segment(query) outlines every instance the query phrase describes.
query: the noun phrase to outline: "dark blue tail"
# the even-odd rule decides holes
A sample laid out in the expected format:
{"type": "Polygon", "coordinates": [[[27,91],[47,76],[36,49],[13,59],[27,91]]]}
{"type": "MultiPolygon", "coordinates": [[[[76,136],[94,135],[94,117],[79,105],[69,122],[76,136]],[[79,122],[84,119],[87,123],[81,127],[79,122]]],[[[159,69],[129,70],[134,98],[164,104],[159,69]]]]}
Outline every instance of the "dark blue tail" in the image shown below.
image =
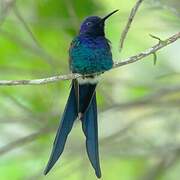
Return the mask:
{"type": "Polygon", "coordinates": [[[56,162],[62,153],[63,152],[67,137],[72,128],[74,122],[77,117],[79,112],[82,114],[81,118],[83,131],[86,137],[86,147],[88,156],[90,161],[92,165],[95,170],[96,175],[99,179],[101,177],[101,173],[99,161],[98,142],[98,134],[97,115],[97,111],[96,96],[95,92],[96,84],[94,85],[88,84],[78,85],[77,81],[73,81],[71,90],[61,122],[60,126],[57,132],[56,137],[54,141],[53,148],[49,161],[46,168],[44,172],[45,175],[49,172],[56,162]]]}
{"type": "Polygon", "coordinates": [[[95,171],[97,177],[100,178],[101,178],[101,172],[99,160],[98,140],[98,132],[97,115],[97,111],[96,96],[95,91],[92,96],[91,100],[88,107],[85,112],[83,117],[81,121],[82,121],[82,125],[83,131],[86,137],[86,147],[88,156],[91,163],[95,171]]]}
{"type": "Polygon", "coordinates": [[[80,108],[80,112],[83,112],[83,115],[81,121],[82,121],[82,125],[83,131],[86,137],[86,148],[89,159],[95,171],[97,177],[100,178],[101,176],[101,172],[99,160],[98,140],[98,133],[97,114],[96,94],[95,92],[96,84],[86,84],[82,85],[79,85],[79,90],[80,108]]]}
{"type": "Polygon", "coordinates": [[[56,137],[54,141],[53,148],[49,161],[46,168],[44,172],[45,175],[49,172],[56,162],[62,153],[63,152],[67,137],[72,128],[74,122],[77,117],[78,114],[77,111],[76,99],[74,85],[72,85],[70,93],[62,119],[56,135],[56,137]]]}

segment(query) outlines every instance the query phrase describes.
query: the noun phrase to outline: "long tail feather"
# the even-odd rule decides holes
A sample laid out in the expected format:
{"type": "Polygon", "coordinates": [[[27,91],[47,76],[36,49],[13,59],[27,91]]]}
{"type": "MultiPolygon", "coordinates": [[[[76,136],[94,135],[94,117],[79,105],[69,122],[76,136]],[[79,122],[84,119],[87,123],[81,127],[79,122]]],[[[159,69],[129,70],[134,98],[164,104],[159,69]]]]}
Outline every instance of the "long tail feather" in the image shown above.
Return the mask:
{"type": "Polygon", "coordinates": [[[97,115],[97,110],[96,97],[95,92],[94,94],[87,110],[84,115],[84,116],[82,120],[82,125],[83,131],[86,137],[86,147],[89,159],[95,171],[97,177],[100,178],[101,176],[101,172],[99,160],[98,140],[98,132],[97,115]]]}
{"type": "Polygon", "coordinates": [[[72,128],[74,122],[77,117],[78,113],[77,110],[76,98],[75,94],[75,90],[74,83],[71,88],[71,90],[66,106],[61,122],[57,132],[56,137],[54,141],[53,147],[49,161],[44,172],[45,175],[49,172],[56,162],[62,153],[64,149],[67,138],[68,135],[72,128]]]}

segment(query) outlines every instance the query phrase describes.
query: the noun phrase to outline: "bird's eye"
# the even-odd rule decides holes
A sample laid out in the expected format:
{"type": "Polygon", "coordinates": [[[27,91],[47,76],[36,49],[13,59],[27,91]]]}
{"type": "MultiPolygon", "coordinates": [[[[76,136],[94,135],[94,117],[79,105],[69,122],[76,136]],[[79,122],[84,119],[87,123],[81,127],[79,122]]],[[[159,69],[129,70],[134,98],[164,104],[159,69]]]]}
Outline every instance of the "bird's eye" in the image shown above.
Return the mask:
{"type": "Polygon", "coordinates": [[[87,22],[86,24],[87,26],[91,26],[92,24],[92,22],[87,22]]]}

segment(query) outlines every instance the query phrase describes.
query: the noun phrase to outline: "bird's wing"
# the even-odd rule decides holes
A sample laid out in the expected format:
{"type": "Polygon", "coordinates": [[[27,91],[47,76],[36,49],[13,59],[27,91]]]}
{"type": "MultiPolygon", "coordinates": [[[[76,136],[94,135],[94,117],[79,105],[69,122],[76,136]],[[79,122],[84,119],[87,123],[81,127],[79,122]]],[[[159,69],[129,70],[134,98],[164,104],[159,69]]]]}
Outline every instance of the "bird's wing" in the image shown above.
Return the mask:
{"type": "Polygon", "coordinates": [[[72,57],[72,50],[73,50],[79,47],[80,41],[78,37],[75,37],[72,41],[70,45],[69,52],[69,68],[72,72],[71,64],[72,60],[71,55],[72,57]]]}
{"type": "Polygon", "coordinates": [[[74,122],[77,117],[77,109],[76,102],[75,89],[73,83],[72,85],[69,97],[65,108],[61,122],[59,127],[55,138],[51,155],[48,163],[46,168],[44,172],[44,174],[47,174],[51,169],[54,165],[62,153],[64,149],[68,134],[69,134],[72,128],[74,122]]]}

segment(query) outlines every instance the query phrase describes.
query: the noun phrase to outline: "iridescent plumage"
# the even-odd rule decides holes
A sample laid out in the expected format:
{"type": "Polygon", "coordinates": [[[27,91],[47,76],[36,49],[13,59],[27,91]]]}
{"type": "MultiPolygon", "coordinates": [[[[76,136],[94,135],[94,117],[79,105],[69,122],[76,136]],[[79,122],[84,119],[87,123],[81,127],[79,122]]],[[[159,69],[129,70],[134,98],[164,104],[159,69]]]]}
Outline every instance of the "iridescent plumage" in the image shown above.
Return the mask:
{"type": "Polygon", "coordinates": [[[79,80],[73,80],[71,89],[69,97],[63,114],[62,119],[55,138],[51,155],[48,163],[44,173],[47,174],[51,169],[58,159],[63,152],[67,137],[71,130],[74,122],[78,117],[82,123],[82,128],[84,133],[86,137],[86,147],[88,156],[98,178],[102,177],[101,176],[101,172],[99,160],[98,139],[97,109],[96,98],[96,91],[97,82],[93,79],[97,76],[93,73],[99,74],[112,68],[113,64],[112,56],[109,41],[105,38],[104,27],[106,19],[117,11],[117,10],[105,16],[107,17],[101,18],[96,16],[92,16],[85,19],[81,26],[79,34],[72,42],[69,52],[69,60],[70,70],[74,73],[78,73],[89,76],[83,78],[83,83],[79,80]]]}
{"type": "Polygon", "coordinates": [[[105,37],[101,36],[99,36],[95,38],[90,36],[85,35],[81,35],[77,37],[72,41],[71,47],[69,51],[70,57],[70,69],[71,69],[73,73],[88,74],[103,72],[108,70],[112,68],[113,63],[112,58],[109,42],[105,37]]]}

